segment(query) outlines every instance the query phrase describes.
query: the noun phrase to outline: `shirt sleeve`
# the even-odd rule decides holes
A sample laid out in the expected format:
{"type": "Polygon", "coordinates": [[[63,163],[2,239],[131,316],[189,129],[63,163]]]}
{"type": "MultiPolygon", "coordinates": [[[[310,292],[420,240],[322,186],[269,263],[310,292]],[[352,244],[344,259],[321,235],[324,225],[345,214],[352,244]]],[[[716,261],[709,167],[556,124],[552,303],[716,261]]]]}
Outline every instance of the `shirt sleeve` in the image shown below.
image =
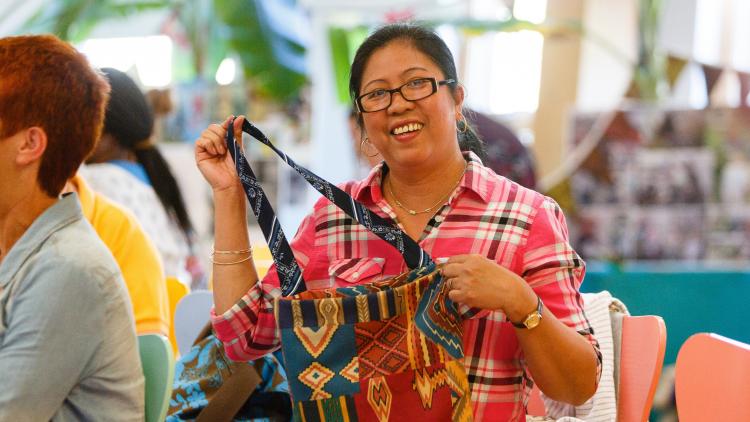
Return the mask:
{"type": "MultiPolygon", "coordinates": [[[[280,347],[280,334],[278,330],[274,314],[274,300],[281,295],[279,279],[275,264],[269,270],[266,276],[252,287],[234,306],[222,314],[217,316],[215,309],[211,309],[211,320],[217,337],[224,345],[227,356],[233,360],[243,361],[257,359],[268,353],[275,351],[280,347]]],[[[303,271],[310,261],[314,248],[315,226],[312,213],[303,220],[297,233],[290,244],[292,248],[296,259],[303,271]]]]}
{"type": "MultiPolygon", "coordinates": [[[[83,270],[62,262],[52,263],[36,263],[37,268],[31,271],[13,295],[13,305],[8,314],[7,327],[0,349],[0,374],[10,382],[0,390],[0,420],[50,420],[61,406],[69,393],[85,375],[92,356],[100,344],[104,330],[105,304],[98,285],[91,280],[92,276],[83,270]]],[[[117,281],[112,274],[112,284],[117,281]]]]}
{"type": "Polygon", "coordinates": [[[590,342],[598,357],[597,370],[597,384],[601,374],[602,358],[600,348],[591,325],[584,312],[583,301],[579,289],[585,274],[585,263],[569,243],[567,226],[564,215],[556,202],[549,198],[545,198],[537,212],[530,229],[523,255],[523,277],[542,300],[547,308],[564,324],[572,328],[590,342]]]}

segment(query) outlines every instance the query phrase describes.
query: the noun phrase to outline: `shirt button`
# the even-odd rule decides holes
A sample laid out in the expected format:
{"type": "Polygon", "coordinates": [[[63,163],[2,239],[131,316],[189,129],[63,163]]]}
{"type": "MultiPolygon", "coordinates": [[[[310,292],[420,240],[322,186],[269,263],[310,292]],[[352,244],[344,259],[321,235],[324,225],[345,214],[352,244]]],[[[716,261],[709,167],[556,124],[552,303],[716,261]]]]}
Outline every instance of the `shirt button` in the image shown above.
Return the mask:
{"type": "Polygon", "coordinates": [[[360,275],[360,273],[356,271],[352,274],[352,278],[355,279],[357,279],[360,275]]]}

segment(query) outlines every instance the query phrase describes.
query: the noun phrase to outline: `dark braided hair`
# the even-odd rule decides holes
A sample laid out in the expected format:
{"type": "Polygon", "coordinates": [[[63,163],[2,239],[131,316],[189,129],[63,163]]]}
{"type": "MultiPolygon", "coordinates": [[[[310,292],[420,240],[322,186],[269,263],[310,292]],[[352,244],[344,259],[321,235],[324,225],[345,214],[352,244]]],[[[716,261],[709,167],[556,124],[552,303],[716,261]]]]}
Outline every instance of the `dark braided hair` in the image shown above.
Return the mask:
{"type": "Polygon", "coordinates": [[[135,154],[138,163],[142,165],[160,201],[169,214],[175,217],[187,240],[191,244],[193,227],[186,210],[183,198],[176,181],[170,170],[166,161],[160,152],[150,140],[153,132],[154,122],[153,112],[141,90],[131,78],[121,71],[110,68],[100,69],[109,81],[111,88],[110,98],[106,111],[103,133],[111,135],[119,145],[135,154]]]}

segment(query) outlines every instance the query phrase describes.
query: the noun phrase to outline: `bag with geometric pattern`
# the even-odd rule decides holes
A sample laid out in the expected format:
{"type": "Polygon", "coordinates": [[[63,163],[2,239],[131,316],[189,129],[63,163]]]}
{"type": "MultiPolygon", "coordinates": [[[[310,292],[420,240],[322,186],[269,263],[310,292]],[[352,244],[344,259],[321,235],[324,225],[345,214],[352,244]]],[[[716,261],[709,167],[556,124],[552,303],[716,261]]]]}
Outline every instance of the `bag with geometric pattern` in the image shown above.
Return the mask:
{"type": "Polygon", "coordinates": [[[260,130],[245,120],[242,130],[272,149],[309,183],[349,216],[400,251],[411,271],[387,280],[348,287],[307,291],[302,274],[271,207],[231,130],[227,131],[227,144],[246,194],[272,252],[281,285],[282,297],[277,299],[274,306],[293,403],[295,420],[331,421],[350,420],[366,421],[409,420],[469,421],[473,419],[468,380],[463,363],[462,320],[477,314],[477,309],[460,309],[448,297],[445,285],[435,263],[423,249],[396,226],[370,211],[343,191],[299,165],[273,146],[260,130]]]}

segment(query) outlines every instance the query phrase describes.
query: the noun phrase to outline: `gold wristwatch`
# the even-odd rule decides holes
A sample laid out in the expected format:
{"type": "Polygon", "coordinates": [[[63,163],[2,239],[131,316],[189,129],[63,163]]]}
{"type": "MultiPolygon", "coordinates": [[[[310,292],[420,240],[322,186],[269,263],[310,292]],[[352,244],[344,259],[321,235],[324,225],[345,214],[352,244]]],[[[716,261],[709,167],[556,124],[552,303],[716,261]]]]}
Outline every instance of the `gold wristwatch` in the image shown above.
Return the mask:
{"type": "Polygon", "coordinates": [[[533,311],[527,315],[521,323],[517,323],[510,321],[513,326],[519,328],[532,329],[539,325],[541,321],[542,317],[542,300],[538,295],[538,301],[537,308],[533,311]]]}

